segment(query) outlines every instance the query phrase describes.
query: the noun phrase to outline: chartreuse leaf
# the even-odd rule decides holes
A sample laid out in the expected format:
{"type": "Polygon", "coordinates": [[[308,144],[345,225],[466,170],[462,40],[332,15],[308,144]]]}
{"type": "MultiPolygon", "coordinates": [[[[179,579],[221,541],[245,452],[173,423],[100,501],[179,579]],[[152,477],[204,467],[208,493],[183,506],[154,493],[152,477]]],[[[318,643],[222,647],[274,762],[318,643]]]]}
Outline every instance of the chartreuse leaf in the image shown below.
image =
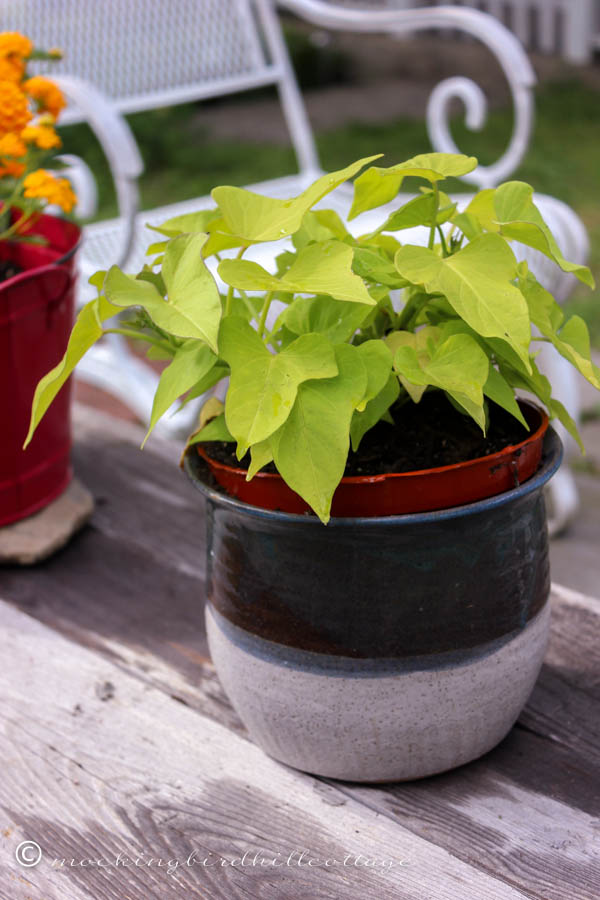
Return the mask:
{"type": "Polygon", "coordinates": [[[29,430],[23,448],[28,446],[38,425],[49,407],[81,359],[94,343],[99,340],[103,333],[102,323],[118,313],[119,309],[111,304],[104,296],[100,296],[85,305],[78,314],[72,329],[65,354],[58,364],[38,381],[33,399],[29,430]]]}
{"type": "Polygon", "coordinates": [[[196,385],[215,365],[217,358],[211,349],[206,345],[193,340],[187,340],[182,346],[178,348],[171,362],[162,372],[154,397],[149,427],[141,447],[143,447],[156,424],[159,420],[177,399],[196,385]]]}
{"type": "Polygon", "coordinates": [[[95,287],[99,295],[100,295],[103,289],[104,280],[106,275],[106,270],[98,270],[89,277],[88,283],[95,287]]]}
{"type": "Polygon", "coordinates": [[[317,241],[324,241],[332,239],[344,240],[350,235],[339,216],[334,210],[310,210],[303,216],[301,228],[292,235],[292,243],[297,250],[301,249],[309,243],[317,241]]]}
{"type": "Polygon", "coordinates": [[[331,297],[320,295],[312,297],[297,297],[283,312],[280,319],[280,324],[284,325],[292,332],[297,335],[313,332],[323,333],[332,343],[341,343],[347,341],[355,332],[370,312],[373,307],[361,304],[344,302],[331,303],[331,297]]]}
{"type": "Polygon", "coordinates": [[[483,387],[483,394],[511,414],[529,431],[529,426],[515,398],[514,391],[506,380],[494,366],[490,364],[488,378],[483,387]]]}
{"type": "Polygon", "coordinates": [[[489,359],[476,340],[467,335],[458,334],[447,338],[436,346],[429,361],[425,363],[414,347],[407,345],[397,349],[394,356],[394,369],[413,384],[438,387],[445,391],[469,412],[482,429],[485,429],[485,418],[483,388],[488,379],[489,371],[489,359]]]}
{"type": "Polygon", "coordinates": [[[537,280],[530,272],[524,277],[519,278],[519,286],[528,303],[531,319],[542,335],[551,341],[561,355],[567,359],[595,388],[600,389],[600,369],[592,362],[590,340],[587,325],[579,316],[571,316],[564,325],[564,313],[552,296],[537,280]]]}
{"type": "Polygon", "coordinates": [[[547,409],[550,417],[556,417],[578,444],[582,453],[586,453],[575,422],[561,402],[552,397],[552,390],[549,380],[539,370],[534,360],[532,360],[531,373],[526,373],[517,369],[503,361],[499,362],[500,372],[512,387],[528,391],[536,395],[547,409]]]}
{"type": "Polygon", "coordinates": [[[108,299],[118,307],[142,307],[158,327],[177,337],[198,339],[205,342],[216,352],[219,325],[221,314],[221,299],[215,282],[200,255],[207,235],[180,235],[169,242],[162,268],[162,274],[167,290],[167,301],[163,298],[155,286],[147,281],[125,274],[116,266],[111,267],[105,278],[104,287],[108,299]]]}
{"type": "Polygon", "coordinates": [[[201,410],[198,429],[190,435],[186,443],[182,456],[182,461],[188,448],[193,445],[202,442],[218,441],[233,442],[233,438],[229,432],[225,423],[224,410],[224,405],[217,397],[210,397],[204,404],[201,410]]]}
{"type": "MultiPolygon", "coordinates": [[[[384,285],[392,289],[398,289],[406,286],[408,282],[400,276],[394,265],[383,248],[361,247],[354,247],[353,271],[363,279],[384,285]]],[[[399,245],[393,249],[395,253],[399,245]]]]}
{"type": "Polygon", "coordinates": [[[203,248],[203,256],[207,258],[214,254],[218,254],[225,250],[251,246],[254,242],[232,234],[222,216],[209,222],[206,230],[208,234],[208,239],[203,248]]]}
{"type": "Polygon", "coordinates": [[[510,282],[516,275],[516,261],[513,253],[501,237],[493,234],[485,234],[444,260],[431,250],[413,246],[402,247],[396,254],[395,263],[400,274],[415,285],[423,285],[431,293],[439,292],[445,296],[457,314],[481,336],[501,338],[511,346],[529,371],[530,322],[527,304],[519,289],[510,282]]]}
{"type": "Polygon", "coordinates": [[[600,369],[591,360],[591,352],[589,332],[586,322],[579,316],[573,315],[566,322],[562,328],[558,337],[554,338],[552,342],[559,352],[575,366],[594,387],[600,390],[600,369]]]}
{"type": "Polygon", "coordinates": [[[350,432],[352,448],[356,452],[364,435],[384,416],[399,396],[400,386],[396,374],[390,373],[387,381],[379,393],[370,400],[362,412],[355,411],[351,421],[350,432]]]}
{"type": "Polygon", "coordinates": [[[369,294],[361,278],[352,272],[353,252],[351,247],[341,242],[332,240],[321,244],[309,244],[299,252],[295,261],[281,278],[276,278],[256,263],[244,260],[224,260],[220,263],[218,271],[221,278],[232,287],[245,290],[282,291],[289,293],[304,293],[327,294],[335,299],[374,306],[375,302],[369,294]]]}
{"type": "Polygon", "coordinates": [[[514,181],[505,183],[496,189],[494,199],[496,218],[505,237],[514,239],[539,251],[556,262],[563,271],[572,273],[581,281],[593,288],[594,280],[590,270],[585,266],[569,262],[564,258],[558,244],[533,201],[533,188],[526,183],[514,181]]]}
{"type": "Polygon", "coordinates": [[[237,259],[225,259],[218,265],[218,273],[224,282],[234,288],[246,291],[276,291],[280,289],[280,280],[257,263],[249,260],[237,259]]]}
{"type": "Polygon", "coordinates": [[[254,445],[250,448],[251,457],[251,461],[247,472],[246,481],[250,481],[258,471],[271,462],[273,459],[269,438],[254,445]]]}
{"type": "Polygon", "coordinates": [[[224,413],[221,414],[209,420],[194,436],[194,440],[188,443],[208,442],[213,441],[233,442],[234,440],[227,427],[225,419],[224,413]]]}
{"type": "Polygon", "coordinates": [[[182,402],[178,411],[184,408],[190,402],[203,395],[221,380],[229,375],[229,367],[219,361],[208,371],[206,375],[197,382],[190,390],[182,402]]]}
{"type": "Polygon", "coordinates": [[[332,496],[343,475],[349,447],[349,430],[353,412],[364,395],[367,385],[367,373],[357,348],[347,343],[334,347],[339,375],[333,378],[307,381],[300,385],[294,406],[285,423],[270,437],[270,444],[277,469],[289,486],[305,500],[325,524],[329,520],[332,496]]]}
{"type": "Polygon", "coordinates": [[[449,196],[443,192],[439,191],[439,205],[436,218],[436,222],[438,225],[442,225],[451,219],[456,212],[457,208],[457,203],[451,200],[449,196]]]}
{"type": "Polygon", "coordinates": [[[265,439],[284,423],[292,408],[300,384],[306,380],[330,378],[338,373],[332,346],[323,335],[311,334],[300,336],[281,352],[275,355],[269,352],[254,329],[241,317],[228,317],[223,322],[220,334],[220,353],[230,366],[231,374],[225,412],[227,425],[238,445],[238,459],[246,452],[249,446],[265,439]]]}
{"type": "Polygon", "coordinates": [[[220,211],[216,208],[212,208],[189,213],[182,214],[169,219],[157,226],[147,223],[145,226],[166,236],[171,237],[186,233],[202,233],[206,232],[209,224],[221,216],[220,211]]]}
{"type": "MultiPolygon", "coordinates": [[[[515,398],[514,391],[495,366],[490,363],[488,379],[483,387],[483,394],[500,406],[512,415],[529,430],[528,425],[515,398]]],[[[454,319],[443,323],[437,329],[442,339],[455,334],[467,334],[477,341],[488,357],[491,349],[486,342],[478,335],[464,322],[458,319],[454,319]]],[[[509,351],[508,345],[502,342],[497,342],[509,351]]],[[[515,356],[520,367],[522,362],[515,356]]]]}
{"type": "Polygon", "coordinates": [[[294,233],[300,228],[304,214],[325,195],[347,180],[351,178],[367,164],[382,156],[379,154],[359,160],[339,171],[323,175],[298,196],[287,200],[268,197],[237,187],[223,186],[215,188],[212,192],[212,197],[218,205],[228,228],[231,233],[252,241],[274,241],[294,233]]]}
{"type": "MultiPolygon", "coordinates": [[[[411,332],[404,330],[395,331],[388,334],[384,340],[393,355],[399,348],[408,346],[416,352],[420,367],[426,366],[430,361],[436,347],[440,343],[441,335],[439,328],[430,326],[422,328],[416,332],[411,332]]],[[[419,403],[427,387],[427,384],[415,384],[401,374],[398,375],[401,384],[415,403],[419,403]]]]}
{"type": "Polygon", "coordinates": [[[477,165],[477,158],[457,154],[431,153],[419,155],[407,161],[388,168],[372,167],[358,177],[355,182],[353,204],[348,217],[350,220],[365,211],[389,202],[394,199],[400,188],[405,177],[412,176],[424,178],[432,183],[451,176],[459,177],[472,171],[477,165]]]}
{"type": "Polygon", "coordinates": [[[365,410],[366,404],[381,392],[386,384],[392,369],[393,357],[390,349],[382,340],[374,339],[362,343],[356,347],[366,368],[367,374],[367,384],[363,398],[357,408],[360,413],[365,410]]]}
{"type": "Polygon", "coordinates": [[[391,214],[384,224],[377,231],[398,231],[422,225],[431,225],[432,219],[436,205],[436,199],[435,195],[431,190],[412,199],[391,214]]]}
{"type": "Polygon", "coordinates": [[[472,199],[463,212],[456,214],[452,219],[453,223],[463,231],[467,238],[471,241],[485,232],[500,232],[500,227],[496,220],[496,212],[494,204],[495,189],[484,189],[476,194],[472,199]]]}
{"type": "Polygon", "coordinates": [[[216,284],[202,257],[202,250],[207,238],[204,233],[197,234],[183,234],[172,239],[165,253],[161,271],[167,290],[167,300],[170,306],[178,309],[182,315],[189,316],[205,341],[216,352],[219,327],[222,309],[220,295],[216,284]]]}
{"type": "Polygon", "coordinates": [[[344,243],[332,240],[319,245],[315,244],[308,246],[299,253],[297,259],[281,279],[282,285],[288,285],[296,292],[305,292],[327,294],[335,299],[375,306],[375,302],[370,296],[361,278],[352,271],[352,267],[354,254],[352,248],[344,243]]]}

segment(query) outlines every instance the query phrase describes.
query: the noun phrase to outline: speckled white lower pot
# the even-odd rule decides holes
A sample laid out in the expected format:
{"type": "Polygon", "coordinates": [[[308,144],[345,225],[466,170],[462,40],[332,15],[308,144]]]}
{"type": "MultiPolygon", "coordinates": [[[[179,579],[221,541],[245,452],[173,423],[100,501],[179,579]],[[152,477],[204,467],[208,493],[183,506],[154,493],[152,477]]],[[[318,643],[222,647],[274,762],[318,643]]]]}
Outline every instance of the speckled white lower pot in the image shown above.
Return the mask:
{"type": "Polygon", "coordinates": [[[543,487],[559,464],[562,449],[555,433],[548,432],[541,468],[530,480],[498,496],[447,510],[376,518],[333,518],[326,527],[317,518],[252,507],[211,487],[198,455],[186,456],[186,469],[207,498],[207,631],[212,657],[226,692],[253,739],[271,756],[292,766],[319,775],[359,781],[405,780],[431,775],[468,762],[491,749],[511,728],[530,694],[542,662],[548,633],[549,562],[543,487]]]}
{"type": "Polygon", "coordinates": [[[550,615],[548,602],[530,623],[513,638],[493,642],[459,659],[453,654],[416,657],[404,664],[382,667],[379,661],[337,657],[334,665],[322,654],[291,650],[254,636],[234,626],[208,605],[206,617],[210,651],[223,686],[255,742],[269,755],[292,766],[315,774],[353,781],[409,780],[441,772],[475,759],[494,747],[509,732],[534,686],[546,648],[550,615]]]}

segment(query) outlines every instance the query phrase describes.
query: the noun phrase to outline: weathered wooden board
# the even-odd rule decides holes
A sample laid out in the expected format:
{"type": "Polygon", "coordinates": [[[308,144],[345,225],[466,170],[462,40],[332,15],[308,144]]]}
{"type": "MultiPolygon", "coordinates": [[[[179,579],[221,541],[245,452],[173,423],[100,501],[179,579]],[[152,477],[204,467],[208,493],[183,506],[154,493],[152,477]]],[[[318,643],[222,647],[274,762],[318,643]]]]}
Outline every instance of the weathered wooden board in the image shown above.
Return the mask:
{"type": "Polygon", "coordinates": [[[76,432],[78,440],[74,450],[74,464],[79,477],[94,494],[96,505],[91,524],[60,553],[35,569],[29,579],[19,567],[0,567],[0,585],[4,595],[43,621],[88,636],[88,640],[110,647],[112,640],[153,651],[189,679],[196,679],[197,665],[208,658],[203,621],[204,533],[204,511],[202,501],[177,466],[181,449],[175,442],[151,441],[144,452],[138,450],[143,434],[140,428],[83,407],[76,407],[76,432]]]}
{"type": "Polygon", "coordinates": [[[529,896],[552,900],[593,900],[600,895],[600,604],[556,585],[553,590],[553,627],[546,662],[530,700],[517,725],[499,747],[469,766],[422,782],[367,788],[355,785],[349,789],[338,787],[385,815],[389,815],[419,835],[435,841],[460,858],[519,886],[529,896]]]}
{"type": "MultiPolygon", "coordinates": [[[[245,731],[227,701],[208,661],[202,622],[203,532],[201,504],[175,466],[178,447],[158,441],[141,455],[135,446],[140,439],[140,429],[80,410],[76,462],[79,472],[100,499],[91,528],[53,561],[20,579],[11,569],[0,573],[1,593],[39,619],[109,658],[117,666],[241,735],[245,731]]],[[[543,900],[591,900],[600,895],[597,850],[600,779],[597,702],[600,691],[600,621],[593,603],[573,593],[558,591],[553,634],[545,668],[520,723],[502,745],[480,761],[455,772],[414,784],[379,789],[335,784],[336,796],[352,797],[421,838],[437,844],[475,870],[491,873],[526,896],[543,900]]]]}
{"type": "Polygon", "coordinates": [[[12,900],[165,900],[170,897],[234,900],[248,898],[325,900],[383,898],[398,900],[515,900],[529,895],[459,860],[451,854],[337,790],[272,761],[252,745],[220,724],[184,707],[158,689],[145,685],[89,650],[79,646],[1,601],[2,665],[0,669],[0,752],[3,762],[0,795],[2,814],[3,875],[0,896],[12,900]],[[21,869],[13,855],[23,840],[37,841],[44,855],[38,867],[21,869]],[[208,862],[185,865],[191,858],[208,862]]]}

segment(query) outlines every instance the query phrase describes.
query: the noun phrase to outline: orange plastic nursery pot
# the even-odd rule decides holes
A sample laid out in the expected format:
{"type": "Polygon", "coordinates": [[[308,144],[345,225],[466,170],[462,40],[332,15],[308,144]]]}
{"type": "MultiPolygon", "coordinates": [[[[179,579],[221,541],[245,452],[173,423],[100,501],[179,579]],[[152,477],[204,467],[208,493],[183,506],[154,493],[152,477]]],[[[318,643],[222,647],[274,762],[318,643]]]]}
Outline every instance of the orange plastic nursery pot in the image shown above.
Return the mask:
{"type": "MultiPolygon", "coordinates": [[[[548,417],[542,409],[527,401],[521,401],[520,405],[531,430],[526,439],[491,455],[432,469],[370,476],[344,477],[334,494],[331,513],[333,517],[374,517],[422,512],[451,508],[500,494],[526,481],[537,471],[541,460],[544,437],[548,428],[548,417]]],[[[310,511],[308,506],[277,474],[258,472],[251,481],[246,481],[246,470],[232,467],[210,458],[209,445],[198,444],[198,452],[208,465],[215,480],[231,496],[256,507],[291,513],[305,513],[310,511]]]]}
{"type": "Polygon", "coordinates": [[[0,243],[0,261],[10,261],[23,271],[0,283],[0,443],[0,526],[4,526],[37,512],[61,494],[71,480],[70,453],[70,384],[66,384],[46,414],[26,452],[22,448],[28,429],[33,394],[39,379],[58,363],[66,348],[74,317],[75,254],[80,238],[80,229],[74,224],[49,215],[41,215],[29,231],[47,239],[44,245],[10,242],[0,243]]]}

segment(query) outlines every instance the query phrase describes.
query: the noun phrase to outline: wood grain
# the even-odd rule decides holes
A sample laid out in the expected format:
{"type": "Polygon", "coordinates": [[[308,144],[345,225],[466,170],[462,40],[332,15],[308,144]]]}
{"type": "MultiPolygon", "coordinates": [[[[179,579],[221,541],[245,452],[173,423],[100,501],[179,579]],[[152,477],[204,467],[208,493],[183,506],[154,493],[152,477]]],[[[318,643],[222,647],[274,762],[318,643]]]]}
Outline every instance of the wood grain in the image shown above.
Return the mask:
{"type": "Polygon", "coordinates": [[[0,602],[0,628],[3,639],[3,665],[0,670],[0,752],[4,762],[0,790],[3,824],[4,875],[1,888],[11,900],[115,900],[165,900],[170,897],[234,900],[245,898],[347,900],[430,900],[441,884],[445,900],[516,900],[528,895],[472,867],[356,800],[269,759],[261,751],[220,724],[186,708],[156,688],[142,684],[90,650],[78,646],[10,606],[0,602]],[[45,854],[37,868],[22,870],[11,856],[21,839],[38,841],[45,854]],[[245,852],[264,860],[296,860],[289,866],[240,864],[245,852]],[[136,867],[114,865],[120,854],[146,862],[136,867]],[[304,850],[319,865],[297,864],[297,857],[304,850]],[[209,865],[184,865],[194,852],[209,865]],[[351,865],[358,855],[378,865],[351,865]]]}
{"type": "MultiPolygon", "coordinates": [[[[1,594],[56,630],[100,654],[122,673],[134,675],[143,691],[158,687],[173,706],[192,708],[242,738],[246,732],[225,697],[207,657],[202,618],[204,560],[202,510],[196,495],[176,468],[178,446],[157,440],[141,455],[136,446],[142,438],[140,429],[87,411],[78,410],[76,464],[85,481],[103,501],[97,507],[92,526],[61,555],[25,576],[8,569],[0,573],[1,594]]],[[[600,690],[600,605],[572,592],[556,591],[552,638],[545,665],[528,707],[507,739],[483,759],[457,771],[409,785],[366,787],[313,781],[313,789],[329,791],[329,803],[344,804],[352,799],[420,839],[439,847],[475,872],[488,873],[522,896],[546,900],[593,900],[600,895],[597,847],[600,782],[597,703],[600,690]]]]}

